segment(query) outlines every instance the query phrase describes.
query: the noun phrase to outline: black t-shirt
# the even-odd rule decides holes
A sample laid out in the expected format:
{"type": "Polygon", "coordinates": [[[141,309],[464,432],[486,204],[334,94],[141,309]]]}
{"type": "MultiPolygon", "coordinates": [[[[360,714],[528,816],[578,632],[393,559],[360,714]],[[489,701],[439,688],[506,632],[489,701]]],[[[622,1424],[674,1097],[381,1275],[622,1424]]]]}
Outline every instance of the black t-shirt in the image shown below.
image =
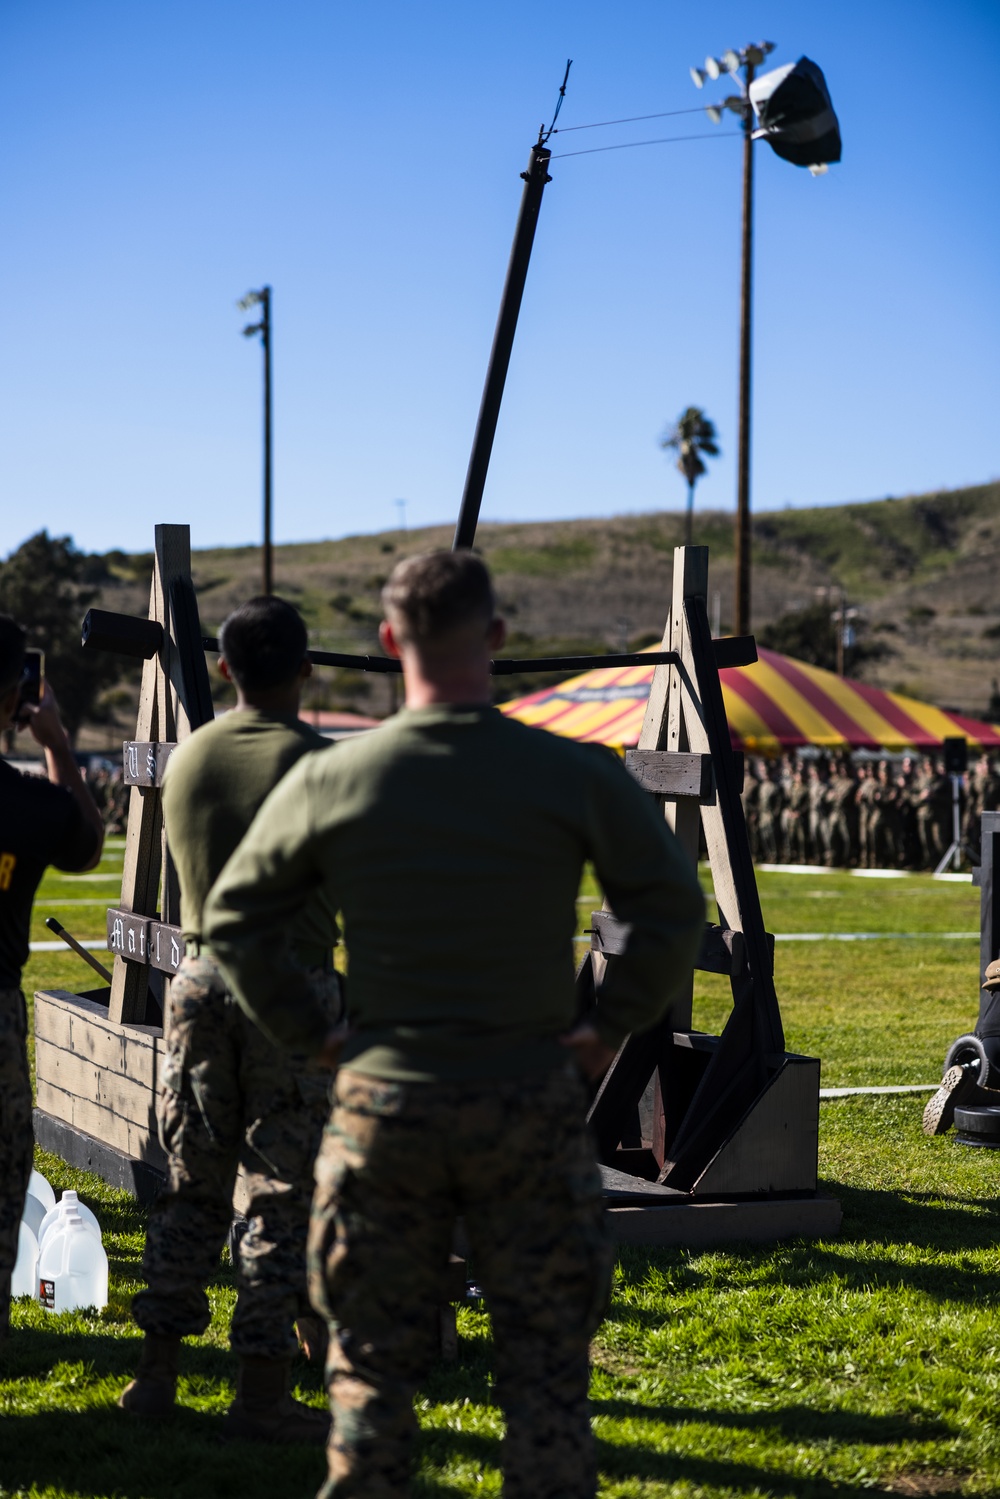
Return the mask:
{"type": "Polygon", "coordinates": [[[49,864],[64,870],[78,870],[89,864],[96,850],[98,837],[69,791],[36,775],[22,774],[0,760],[0,988],[20,987],[21,970],[28,957],[31,909],[36,889],[49,864]]]}

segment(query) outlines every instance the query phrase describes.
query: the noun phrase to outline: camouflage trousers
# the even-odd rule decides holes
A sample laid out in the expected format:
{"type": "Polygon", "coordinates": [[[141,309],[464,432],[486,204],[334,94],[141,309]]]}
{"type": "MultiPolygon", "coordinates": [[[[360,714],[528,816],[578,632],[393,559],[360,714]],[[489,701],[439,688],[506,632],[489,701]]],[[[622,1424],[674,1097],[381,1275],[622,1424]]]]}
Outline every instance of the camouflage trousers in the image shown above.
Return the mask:
{"type": "Polygon", "coordinates": [[[11,1275],[17,1258],[19,1227],[33,1160],[32,1094],[26,1047],[26,1009],[23,995],[19,989],[0,989],[0,1339],[5,1334],[9,1321],[11,1275]]]}
{"type": "Polygon", "coordinates": [[[415,1433],[414,1392],[436,1351],[434,1308],[444,1300],[443,1278],[456,1218],[463,1217],[477,1278],[484,1287],[494,1329],[497,1397],[506,1417],[503,1463],[506,1499],[585,1499],[596,1490],[596,1462],[588,1410],[589,1342],[607,1307],[611,1261],[593,1145],[586,1128],[584,1086],[570,1069],[520,1079],[454,1084],[397,1084],[342,1069],[335,1082],[334,1109],[318,1158],[309,1245],[309,1283],[313,1305],[326,1316],[331,1332],[327,1371],[333,1421],[328,1449],[329,1476],[317,1499],[394,1499],[407,1494],[415,1433]]]}
{"type": "MultiPolygon", "coordinates": [[[[211,1318],[205,1285],[215,1275],[233,1217],[233,1194],[238,1167],[242,1167],[248,1198],[249,1228],[240,1242],[236,1266],[238,1297],[229,1338],[237,1355],[282,1358],[295,1350],[294,1319],[308,1308],[305,1253],[314,1160],[329,1112],[330,1076],[282,1051],[262,1034],[239,1007],[214,964],[205,957],[185,957],[171,988],[164,1063],[157,1102],[159,1137],[168,1157],[168,1185],[150,1209],[143,1269],[148,1285],[133,1300],[134,1319],[145,1332],[183,1336],[203,1333],[211,1318]]],[[[332,1026],[340,1016],[340,996],[337,976],[315,973],[314,982],[326,994],[332,1026]]]]}

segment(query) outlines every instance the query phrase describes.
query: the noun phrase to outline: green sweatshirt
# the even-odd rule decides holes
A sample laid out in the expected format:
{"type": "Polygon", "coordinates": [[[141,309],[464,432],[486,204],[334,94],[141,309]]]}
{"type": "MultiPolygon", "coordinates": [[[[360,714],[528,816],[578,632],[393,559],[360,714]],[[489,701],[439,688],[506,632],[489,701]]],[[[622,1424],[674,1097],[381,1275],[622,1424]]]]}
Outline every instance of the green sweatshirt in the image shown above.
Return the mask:
{"type": "Polygon", "coordinates": [[[667,828],[662,813],[607,750],[558,738],[505,717],[490,706],[436,706],[403,712],[363,739],[302,760],[271,794],[210,894],[205,909],[205,933],[240,1002],[267,1033],[284,1045],[318,1050],[327,1024],[304,976],[291,964],[284,935],[288,921],[313,891],[321,888],[342,916],[349,961],[348,1002],[352,1030],[342,1064],[376,1077],[399,1080],[458,1080],[508,1076],[558,1065],[566,1057],[557,1040],[576,1020],[573,945],[578,887],[584,863],[591,860],[616,916],[633,925],[627,952],[611,966],[594,1020],[611,1045],[656,1021],[689,973],[703,929],[704,903],[694,869],[667,828]]]}
{"type": "MultiPolygon", "coordinates": [[[[329,742],[298,718],[281,718],[256,710],[234,710],[199,728],[172,753],[163,782],[162,804],[169,845],[179,879],[182,931],[186,940],[203,941],[202,911],[209,889],[250,825],[261,804],[289,769],[309,751],[329,748],[329,742]]],[[[320,965],[338,938],[334,913],[320,893],[320,900],[295,920],[296,955],[307,965],[320,965]]]]}

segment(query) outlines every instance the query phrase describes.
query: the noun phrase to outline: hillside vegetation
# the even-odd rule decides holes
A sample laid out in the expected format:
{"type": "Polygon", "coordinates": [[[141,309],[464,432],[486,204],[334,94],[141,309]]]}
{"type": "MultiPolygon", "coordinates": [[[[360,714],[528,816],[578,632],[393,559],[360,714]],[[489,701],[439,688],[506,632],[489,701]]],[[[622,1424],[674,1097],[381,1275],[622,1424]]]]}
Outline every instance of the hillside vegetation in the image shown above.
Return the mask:
{"type": "MultiPolygon", "coordinates": [[[[985,715],[1000,646],[1000,482],[958,490],[836,506],[759,513],[753,521],[753,625],[757,631],[787,611],[814,605],[822,590],[844,590],[848,604],[862,609],[867,638],[887,645],[888,653],[863,669],[869,681],[978,716],[985,715]]],[[[673,548],[681,541],[683,517],[677,512],[570,521],[482,525],[477,542],[493,569],[510,629],[509,655],[601,651],[645,644],[660,637],[670,597],[673,548]]],[[[275,555],[276,588],[304,611],[315,646],[363,653],[377,649],[380,587],[397,559],[413,551],[451,544],[450,526],[282,546],[275,555]]],[[[204,629],[213,634],[228,611],[259,588],[259,550],[245,547],[195,551],[194,572],[204,629]]],[[[710,511],[695,516],[695,542],[711,547],[709,614],[717,613],[723,633],[731,628],[733,557],[732,515],[710,511]]],[[[393,706],[391,680],[326,670],[315,675],[310,691],[314,704],[383,714],[393,706]]],[[[151,557],[116,553],[102,559],[101,606],[145,613],[151,557]]],[[[139,673],[131,671],[115,707],[124,726],[139,673]]],[[[542,685],[541,678],[502,682],[505,696],[542,685]]]]}

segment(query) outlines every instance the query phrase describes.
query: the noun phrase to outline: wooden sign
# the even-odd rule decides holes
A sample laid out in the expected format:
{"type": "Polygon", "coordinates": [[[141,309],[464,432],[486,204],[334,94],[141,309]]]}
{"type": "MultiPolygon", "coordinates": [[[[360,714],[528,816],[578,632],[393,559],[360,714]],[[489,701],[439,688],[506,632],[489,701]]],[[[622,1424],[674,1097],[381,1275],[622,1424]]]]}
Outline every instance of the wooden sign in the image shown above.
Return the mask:
{"type": "Polygon", "coordinates": [[[123,780],[127,786],[161,787],[167,763],[177,743],[154,743],[138,741],[125,741],[123,745],[123,780]]]}

